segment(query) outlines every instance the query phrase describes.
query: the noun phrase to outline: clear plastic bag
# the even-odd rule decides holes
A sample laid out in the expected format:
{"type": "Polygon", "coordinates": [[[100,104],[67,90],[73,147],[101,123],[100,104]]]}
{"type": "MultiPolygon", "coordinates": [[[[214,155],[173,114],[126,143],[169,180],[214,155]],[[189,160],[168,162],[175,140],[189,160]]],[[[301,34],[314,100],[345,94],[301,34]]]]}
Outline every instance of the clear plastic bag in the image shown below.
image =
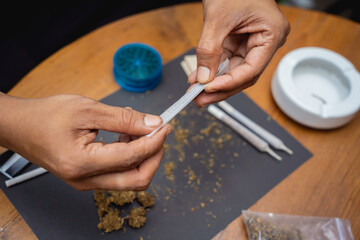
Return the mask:
{"type": "Polygon", "coordinates": [[[242,212],[248,235],[249,240],[270,240],[274,239],[281,240],[321,240],[325,239],[332,240],[353,240],[354,238],[351,229],[350,223],[348,220],[336,218],[329,218],[306,216],[299,216],[280,214],[267,213],[248,211],[243,210],[242,212]]]}

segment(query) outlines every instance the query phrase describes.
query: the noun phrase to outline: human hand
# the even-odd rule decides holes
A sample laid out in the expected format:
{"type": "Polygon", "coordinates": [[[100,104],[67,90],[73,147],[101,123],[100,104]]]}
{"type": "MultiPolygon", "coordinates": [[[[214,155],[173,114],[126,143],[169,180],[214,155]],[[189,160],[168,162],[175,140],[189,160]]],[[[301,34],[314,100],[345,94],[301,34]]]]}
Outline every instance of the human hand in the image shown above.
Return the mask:
{"type": "Polygon", "coordinates": [[[160,117],[141,113],[127,108],[112,107],[84,97],[73,95],[58,95],[50,97],[37,99],[23,99],[11,97],[1,94],[0,99],[0,144],[18,153],[35,164],[48,170],[78,190],[104,189],[113,190],[142,190],[148,187],[159,165],[164,153],[163,144],[171,129],[168,124],[151,137],[141,137],[151,132],[163,122],[160,117]],[[118,142],[106,144],[101,142],[94,142],[99,129],[118,133],[122,133],[118,142]]]}
{"type": "Polygon", "coordinates": [[[203,84],[210,82],[203,92],[196,99],[196,103],[199,107],[223,100],[233,95],[254,84],[260,76],[273,56],[277,49],[283,45],[290,30],[290,26],[288,22],[281,12],[274,0],[203,0],[204,14],[204,24],[200,40],[196,51],[198,68],[189,77],[189,82],[192,84],[199,82],[203,84]],[[214,78],[219,64],[227,58],[230,60],[230,70],[227,74],[214,78]]]}

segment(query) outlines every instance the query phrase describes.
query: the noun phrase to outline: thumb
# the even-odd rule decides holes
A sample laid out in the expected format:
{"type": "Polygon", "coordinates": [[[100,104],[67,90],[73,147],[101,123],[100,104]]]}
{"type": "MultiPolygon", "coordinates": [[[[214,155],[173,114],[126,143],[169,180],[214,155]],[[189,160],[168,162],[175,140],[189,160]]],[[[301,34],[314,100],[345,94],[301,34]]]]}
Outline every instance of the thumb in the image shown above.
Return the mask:
{"type": "Polygon", "coordinates": [[[225,37],[223,33],[216,31],[222,28],[216,27],[216,24],[210,24],[205,20],[200,39],[196,50],[197,62],[197,74],[196,79],[199,83],[204,84],[209,82],[214,79],[217,71],[218,66],[220,62],[223,51],[223,44],[225,37]]]}
{"type": "Polygon", "coordinates": [[[99,103],[96,109],[95,113],[93,117],[94,121],[95,129],[100,129],[113,132],[121,133],[125,133],[129,135],[135,135],[140,136],[145,135],[149,133],[157,127],[161,125],[162,119],[158,116],[143,113],[133,110],[130,108],[125,108],[115,107],[99,103]]]}

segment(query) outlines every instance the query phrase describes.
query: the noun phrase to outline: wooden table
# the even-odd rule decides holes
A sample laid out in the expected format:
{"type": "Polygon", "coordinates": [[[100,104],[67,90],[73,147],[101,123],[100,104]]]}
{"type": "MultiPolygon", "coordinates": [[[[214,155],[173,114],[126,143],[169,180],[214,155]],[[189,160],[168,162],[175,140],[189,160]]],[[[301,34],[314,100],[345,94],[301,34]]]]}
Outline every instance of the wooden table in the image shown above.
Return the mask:
{"type": "MultiPolygon", "coordinates": [[[[314,130],[300,125],[288,118],[277,106],[271,97],[270,86],[271,78],[281,58],[290,51],[299,47],[312,46],[324,47],[340,53],[360,69],[360,24],[328,14],[282,6],[281,9],[291,24],[292,30],[285,45],[278,51],[256,85],[245,91],[251,98],[312,152],[314,156],[254,204],[250,209],[257,211],[303,215],[346,218],[350,220],[355,238],[360,238],[360,119],[359,112],[352,122],[341,128],[329,131],[314,130]]],[[[43,62],[23,78],[9,93],[10,95],[29,98],[42,97],[55,94],[66,93],[80,94],[99,100],[119,89],[112,76],[112,57],[116,50],[124,44],[131,42],[143,42],[151,45],[159,51],[165,63],[191,48],[196,46],[200,36],[202,25],[202,3],[193,3],[164,8],[124,18],[104,26],[90,33],[61,49],[43,62]]],[[[0,191],[0,228],[4,228],[0,233],[0,239],[36,239],[36,237],[4,194],[0,191]]],[[[228,226],[229,234],[239,230],[246,234],[240,217],[228,226]]]]}

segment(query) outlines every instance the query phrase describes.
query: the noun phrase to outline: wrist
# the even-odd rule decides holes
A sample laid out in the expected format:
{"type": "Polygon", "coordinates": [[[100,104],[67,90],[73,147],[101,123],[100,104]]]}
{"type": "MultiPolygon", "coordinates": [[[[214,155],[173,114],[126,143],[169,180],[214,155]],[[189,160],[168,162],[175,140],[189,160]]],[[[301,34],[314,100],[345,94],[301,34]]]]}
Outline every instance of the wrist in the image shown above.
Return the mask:
{"type": "Polygon", "coordinates": [[[17,141],[13,139],[17,138],[17,136],[20,131],[19,127],[19,123],[22,117],[18,115],[21,111],[21,105],[24,100],[22,99],[10,96],[1,92],[0,93],[0,146],[13,150],[13,142],[17,141]]]}

